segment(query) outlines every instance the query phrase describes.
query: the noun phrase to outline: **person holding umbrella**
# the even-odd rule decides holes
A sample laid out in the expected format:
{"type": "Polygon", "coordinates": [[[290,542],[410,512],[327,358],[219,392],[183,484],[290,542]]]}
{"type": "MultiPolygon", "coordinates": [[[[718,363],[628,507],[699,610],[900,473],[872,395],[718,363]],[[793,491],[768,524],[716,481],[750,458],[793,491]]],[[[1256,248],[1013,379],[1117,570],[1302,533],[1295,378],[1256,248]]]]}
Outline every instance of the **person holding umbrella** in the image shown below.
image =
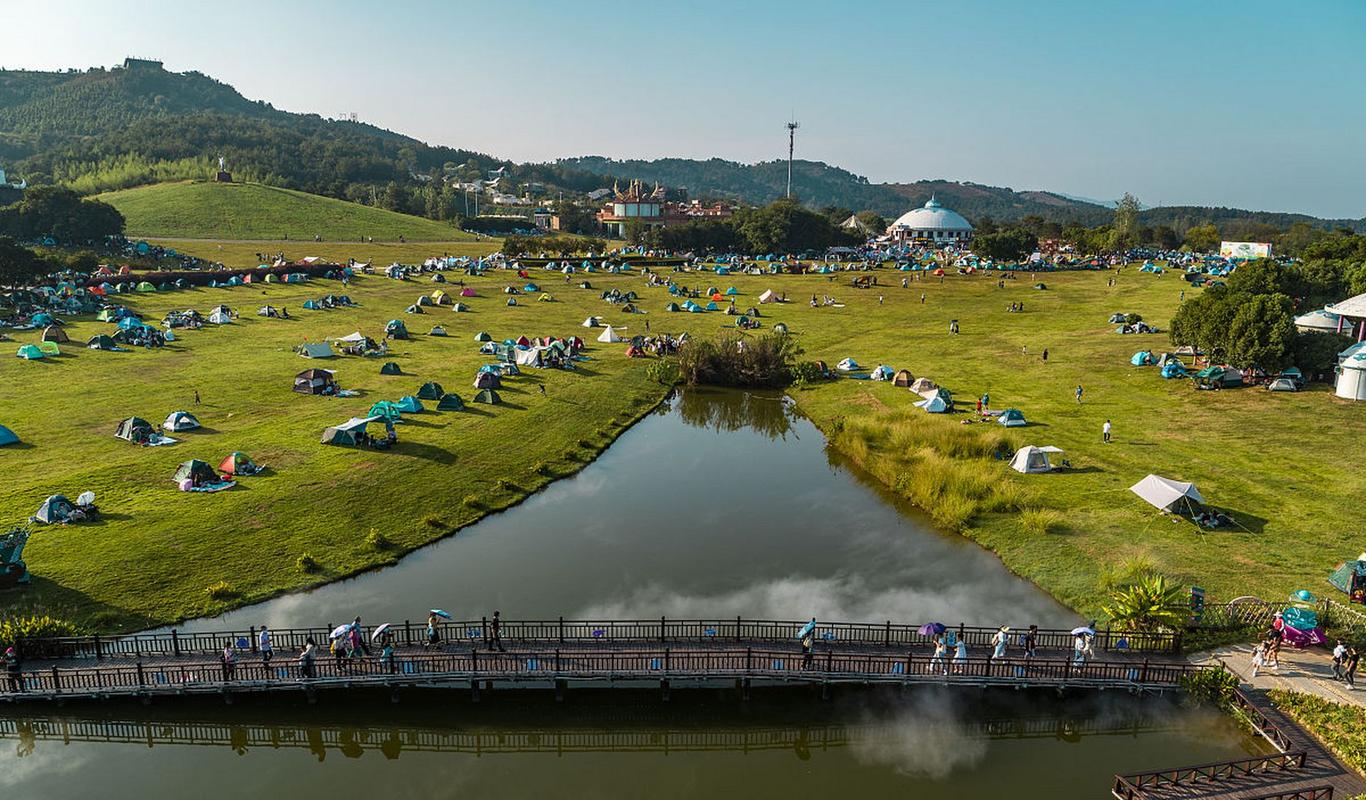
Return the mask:
{"type": "Polygon", "coordinates": [[[1008,639],[1008,635],[1011,630],[1009,626],[1001,626],[992,638],[994,649],[992,659],[1003,659],[1006,655],[1006,650],[1008,639]]]}
{"type": "Polygon", "coordinates": [[[429,648],[438,646],[440,642],[439,621],[441,618],[450,619],[451,617],[448,613],[440,609],[431,609],[427,620],[426,639],[424,646],[429,648]]]}
{"type": "Polygon", "coordinates": [[[1072,630],[1071,633],[1074,637],[1074,650],[1073,663],[1079,667],[1084,667],[1092,652],[1091,645],[1091,639],[1095,632],[1091,627],[1082,626],[1072,630]]]}
{"type": "Polygon", "coordinates": [[[942,623],[932,622],[921,626],[919,633],[923,636],[930,636],[933,647],[933,653],[929,661],[928,670],[932,671],[936,669],[936,665],[943,673],[947,675],[947,668],[945,664],[946,650],[943,634],[946,628],[942,623]]]}

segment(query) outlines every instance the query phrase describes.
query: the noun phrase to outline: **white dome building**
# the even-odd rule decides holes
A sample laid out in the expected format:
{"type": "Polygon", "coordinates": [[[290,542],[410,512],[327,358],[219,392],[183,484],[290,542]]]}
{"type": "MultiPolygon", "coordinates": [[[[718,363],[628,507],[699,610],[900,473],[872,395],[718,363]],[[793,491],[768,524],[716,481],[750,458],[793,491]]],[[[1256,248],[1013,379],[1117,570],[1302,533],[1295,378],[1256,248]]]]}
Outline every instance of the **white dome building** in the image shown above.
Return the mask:
{"type": "Polygon", "coordinates": [[[965,243],[972,238],[973,226],[957,212],[941,206],[933,196],[923,207],[912,210],[903,215],[889,226],[887,234],[898,242],[912,242],[934,244],[948,244],[965,243]]]}

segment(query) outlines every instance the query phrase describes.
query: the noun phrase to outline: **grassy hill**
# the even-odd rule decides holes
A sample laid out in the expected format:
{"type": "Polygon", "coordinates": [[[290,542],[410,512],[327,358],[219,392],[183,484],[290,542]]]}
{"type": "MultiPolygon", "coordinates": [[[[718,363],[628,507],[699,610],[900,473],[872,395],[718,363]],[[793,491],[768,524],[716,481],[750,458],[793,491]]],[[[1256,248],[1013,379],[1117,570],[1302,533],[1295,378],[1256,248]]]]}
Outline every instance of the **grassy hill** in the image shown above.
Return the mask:
{"type": "Polygon", "coordinates": [[[206,182],[183,182],[151,185],[102,194],[97,198],[115,206],[126,218],[129,237],[202,238],[249,240],[311,240],[318,234],[326,241],[357,242],[364,236],[392,242],[402,236],[411,241],[461,241],[474,237],[445,223],[297,191],[255,184],[226,184],[206,182]]]}

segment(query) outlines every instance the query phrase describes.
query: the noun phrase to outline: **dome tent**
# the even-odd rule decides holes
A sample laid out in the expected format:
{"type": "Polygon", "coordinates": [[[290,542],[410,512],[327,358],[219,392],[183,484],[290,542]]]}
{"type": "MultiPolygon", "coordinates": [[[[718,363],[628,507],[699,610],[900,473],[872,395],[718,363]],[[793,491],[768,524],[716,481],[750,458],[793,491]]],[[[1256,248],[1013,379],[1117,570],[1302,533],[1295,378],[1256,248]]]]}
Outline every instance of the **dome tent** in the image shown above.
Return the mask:
{"type": "Polygon", "coordinates": [[[427,382],[422,385],[416,394],[417,399],[433,401],[441,398],[445,393],[441,385],[436,382],[427,382]]]}
{"type": "Polygon", "coordinates": [[[436,407],[438,411],[457,411],[462,410],[466,407],[463,399],[456,394],[452,393],[445,393],[440,398],[436,407]]]}
{"type": "Polygon", "coordinates": [[[196,429],[201,427],[200,422],[191,413],[184,411],[175,411],[168,415],[163,424],[163,429],[175,432],[182,432],[196,429]]]}
{"type": "Polygon", "coordinates": [[[1000,414],[998,418],[998,423],[1005,427],[1023,427],[1027,425],[1025,417],[1021,411],[1010,407],[1000,414]]]}
{"type": "Polygon", "coordinates": [[[233,451],[220,463],[218,470],[225,475],[236,476],[244,476],[256,474],[262,470],[245,453],[238,451],[233,451]]]}
{"type": "Polygon", "coordinates": [[[1050,457],[1053,454],[1059,454],[1063,452],[1060,448],[1052,446],[1037,447],[1032,445],[1023,447],[1016,451],[1010,463],[1010,467],[1014,470],[1021,473],[1042,473],[1054,470],[1050,457]]]}
{"type": "Polygon", "coordinates": [[[397,375],[402,374],[399,365],[395,362],[389,361],[391,362],[386,362],[381,366],[380,373],[382,375],[397,375]]]}

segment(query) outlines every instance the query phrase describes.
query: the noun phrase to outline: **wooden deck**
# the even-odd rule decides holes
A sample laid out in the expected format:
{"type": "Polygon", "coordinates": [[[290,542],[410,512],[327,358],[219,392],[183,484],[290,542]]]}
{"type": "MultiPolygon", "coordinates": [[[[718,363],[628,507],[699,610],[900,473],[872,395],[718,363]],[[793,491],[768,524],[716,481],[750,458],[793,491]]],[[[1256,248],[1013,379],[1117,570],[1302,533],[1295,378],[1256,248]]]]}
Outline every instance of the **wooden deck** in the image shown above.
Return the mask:
{"type": "Polygon", "coordinates": [[[1112,794],[1119,800],[1301,800],[1340,800],[1366,794],[1366,779],[1340,762],[1314,738],[1274,707],[1263,693],[1238,691],[1235,704],[1256,730],[1277,749],[1274,755],[1117,776],[1112,794]]]}
{"type": "Polygon", "coordinates": [[[686,687],[735,684],[743,687],[791,684],[934,684],[976,686],[1053,687],[1166,691],[1178,688],[1186,675],[1219,667],[1187,664],[1172,654],[1177,640],[1171,636],[1128,637],[1101,632],[1096,639],[1098,658],[1082,665],[1073,661],[1069,631],[1039,630],[1036,657],[1026,658],[1016,638],[1002,660],[989,657],[992,629],[961,626],[948,632],[968,644],[970,657],[962,661],[934,661],[929,639],[909,625],[838,623],[818,625],[813,653],[804,657],[795,638],[802,622],[731,620],[660,620],[643,621],[504,621],[497,636],[488,620],[445,623],[437,646],[422,645],[424,626],[391,626],[395,647],[393,659],[379,659],[377,646],[358,658],[334,658],[326,652],[328,628],[273,630],[273,658],[258,651],[256,630],[185,634],[175,631],[119,637],[80,637],[21,641],[22,682],[5,681],[0,701],[276,692],[359,687],[486,688],[508,686],[562,690],[578,685],[686,687]],[[310,638],[319,646],[313,664],[303,664],[296,656],[310,638]],[[232,645],[233,661],[225,664],[221,655],[224,644],[232,645]]]}

